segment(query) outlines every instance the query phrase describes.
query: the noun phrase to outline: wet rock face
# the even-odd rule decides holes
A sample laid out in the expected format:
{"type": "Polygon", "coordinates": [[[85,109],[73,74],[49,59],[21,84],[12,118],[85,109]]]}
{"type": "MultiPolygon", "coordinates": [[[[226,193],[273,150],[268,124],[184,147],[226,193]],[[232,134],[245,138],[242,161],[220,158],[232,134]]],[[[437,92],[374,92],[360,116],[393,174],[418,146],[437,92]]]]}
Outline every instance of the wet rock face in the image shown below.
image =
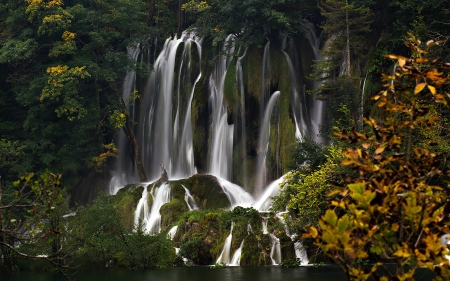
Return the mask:
{"type": "Polygon", "coordinates": [[[115,206],[121,218],[121,222],[124,227],[130,230],[134,229],[134,211],[135,213],[137,203],[141,197],[144,187],[130,184],[123,188],[119,190],[115,197],[115,206]]]}
{"type": "MultiPolygon", "coordinates": [[[[225,209],[230,207],[230,203],[222,188],[215,177],[210,175],[206,175],[196,174],[189,178],[176,181],[172,182],[172,189],[183,190],[176,187],[182,186],[186,187],[190,192],[197,204],[200,209],[225,209]]],[[[184,195],[184,189],[183,192],[183,197],[184,195]]]]}
{"type": "Polygon", "coordinates": [[[204,215],[200,215],[199,220],[183,223],[179,224],[178,231],[182,233],[180,240],[180,255],[189,259],[196,265],[209,265],[214,264],[213,249],[217,247],[220,236],[219,233],[219,223],[217,219],[212,219],[208,218],[208,212],[204,215]]]}

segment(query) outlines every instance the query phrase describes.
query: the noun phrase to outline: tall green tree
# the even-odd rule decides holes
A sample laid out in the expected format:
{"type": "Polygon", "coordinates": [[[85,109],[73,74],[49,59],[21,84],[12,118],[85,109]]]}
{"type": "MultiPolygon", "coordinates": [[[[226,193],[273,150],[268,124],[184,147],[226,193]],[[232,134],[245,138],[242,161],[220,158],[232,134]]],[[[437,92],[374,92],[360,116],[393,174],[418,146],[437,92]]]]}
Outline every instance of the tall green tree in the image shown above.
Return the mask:
{"type": "Polygon", "coordinates": [[[278,32],[282,32],[288,35],[293,34],[301,30],[299,19],[310,7],[310,3],[302,1],[280,1],[274,0],[266,1],[262,0],[238,1],[210,0],[206,1],[190,0],[183,6],[186,11],[197,18],[193,26],[198,33],[202,36],[208,36],[212,39],[213,45],[221,44],[228,35],[233,34],[238,46],[247,46],[252,45],[263,46],[266,39],[278,35],[278,32]]]}
{"type": "Polygon", "coordinates": [[[370,30],[372,15],[370,9],[362,4],[358,1],[338,0],[324,0],[317,3],[324,21],[321,26],[325,35],[324,47],[321,51],[322,58],[314,64],[314,69],[313,78],[321,84],[315,91],[318,95],[321,98],[330,100],[331,107],[330,114],[331,118],[330,123],[327,125],[330,129],[335,123],[344,122],[347,127],[357,126],[362,119],[364,92],[367,58],[364,53],[368,52],[367,38],[367,34],[370,30]]]}
{"type": "Polygon", "coordinates": [[[92,165],[92,158],[99,155],[103,150],[102,144],[110,143],[116,130],[107,120],[120,106],[121,85],[126,72],[136,68],[136,64],[128,57],[127,48],[139,42],[148,31],[146,23],[146,12],[147,3],[143,1],[127,1],[123,0],[107,1],[28,1],[8,1],[0,6],[0,25],[5,29],[0,35],[0,70],[3,70],[2,82],[27,114],[17,121],[27,133],[21,134],[23,143],[33,153],[29,155],[34,165],[30,168],[35,171],[48,169],[63,173],[67,180],[67,184],[73,186],[80,178],[86,168],[92,165]]]}

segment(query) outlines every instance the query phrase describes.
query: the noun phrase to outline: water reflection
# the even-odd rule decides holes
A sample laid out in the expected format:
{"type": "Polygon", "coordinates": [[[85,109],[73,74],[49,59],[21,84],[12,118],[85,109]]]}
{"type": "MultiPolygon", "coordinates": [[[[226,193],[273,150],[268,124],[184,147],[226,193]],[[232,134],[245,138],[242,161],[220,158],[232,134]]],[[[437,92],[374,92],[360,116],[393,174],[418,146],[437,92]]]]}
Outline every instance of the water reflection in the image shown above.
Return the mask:
{"type": "MultiPolygon", "coordinates": [[[[283,268],[275,266],[257,267],[227,267],[218,269],[214,269],[207,267],[180,267],[161,270],[153,269],[142,271],[114,271],[92,272],[80,272],[71,277],[72,280],[83,281],[173,281],[184,280],[207,281],[283,281],[290,280],[313,281],[342,281],[347,280],[346,276],[338,266],[329,265],[325,265],[318,268],[311,266],[296,268],[283,268]]],[[[18,273],[7,276],[1,276],[1,281],[65,281],[65,277],[55,273],[18,273]]],[[[423,277],[425,270],[419,269],[415,277],[423,277]]],[[[428,272],[423,280],[432,280],[433,274],[428,272]]]]}

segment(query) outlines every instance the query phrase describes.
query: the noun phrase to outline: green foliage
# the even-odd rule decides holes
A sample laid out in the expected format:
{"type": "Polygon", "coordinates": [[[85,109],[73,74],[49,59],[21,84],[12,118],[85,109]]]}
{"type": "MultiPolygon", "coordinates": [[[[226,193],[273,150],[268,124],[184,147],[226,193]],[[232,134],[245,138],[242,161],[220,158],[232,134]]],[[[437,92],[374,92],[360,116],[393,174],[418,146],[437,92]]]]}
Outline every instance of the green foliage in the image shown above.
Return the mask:
{"type": "Polygon", "coordinates": [[[120,217],[121,224],[128,230],[130,231],[135,228],[134,215],[136,208],[137,204],[141,198],[144,187],[140,186],[128,185],[119,190],[116,195],[114,206],[118,213],[120,217]]]}
{"type": "Polygon", "coordinates": [[[326,156],[328,148],[321,144],[315,142],[310,138],[307,137],[302,140],[297,140],[296,143],[286,148],[288,151],[289,155],[291,155],[290,162],[287,163],[287,168],[290,170],[302,169],[302,167],[308,169],[312,170],[316,170],[319,165],[323,164],[326,160],[326,156]]]}
{"type": "MultiPolygon", "coordinates": [[[[150,235],[142,231],[142,222],[135,227],[134,232],[125,229],[121,222],[121,217],[115,206],[115,198],[101,193],[97,199],[91,204],[81,209],[70,223],[70,241],[75,249],[74,256],[74,262],[79,265],[84,269],[97,269],[106,267],[113,268],[124,268],[131,269],[155,267],[160,268],[171,266],[175,258],[175,253],[172,246],[172,242],[163,234],[150,235]]],[[[122,204],[125,197],[122,197],[122,204]]]]}
{"type": "Polygon", "coordinates": [[[294,259],[287,259],[282,261],[279,265],[280,266],[286,268],[295,268],[300,266],[301,264],[301,260],[300,258],[296,258],[294,259]]]}
{"type": "Polygon", "coordinates": [[[3,31],[0,35],[0,60],[2,76],[1,87],[7,90],[10,96],[19,103],[25,114],[10,121],[18,124],[18,128],[22,128],[27,134],[16,134],[31,153],[29,162],[34,164],[27,170],[42,171],[46,169],[64,173],[68,186],[74,185],[79,180],[80,172],[92,163],[92,159],[103,152],[102,144],[112,142],[111,137],[118,128],[105,121],[119,108],[118,98],[124,74],[129,70],[137,68],[127,54],[127,47],[140,41],[142,35],[148,32],[145,9],[146,3],[139,1],[116,0],[107,2],[89,1],[24,1],[20,2],[7,0],[0,10],[0,24],[3,31]]]}
{"type": "Polygon", "coordinates": [[[25,146],[18,141],[11,141],[4,139],[0,139],[0,167],[2,180],[7,180],[12,181],[17,175],[26,171],[27,167],[23,165],[23,161],[26,155],[25,146]]]}
{"type": "Polygon", "coordinates": [[[288,224],[298,233],[303,230],[309,225],[316,225],[318,220],[323,214],[328,207],[328,203],[332,198],[327,194],[336,188],[331,182],[337,183],[342,181],[341,176],[347,172],[347,169],[343,168],[339,165],[343,158],[341,154],[341,150],[335,146],[331,146],[327,155],[325,155],[326,161],[314,169],[305,168],[288,173],[284,179],[284,185],[279,196],[275,197],[273,208],[276,210],[283,211],[287,208],[291,215],[287,220],[288,224]]]}
{"type": "Polygon", "coordinates": [[[19,257],[46,260],[61,269],[63,265],[60,254],[62,253],[60,244],[54,244],[54,242],[60,239],[63,232],[60,224],[53,223],[55,217],[59,217],[55,213],[63,200],[63,194],[61,187],[60,175],[55,175],[48,172],[37,177],[33,174],[26,174],[17,181],[14,182],[12,186],[0,186],[0,272],[10,272],[16,268],[15,260],[19,257]],[[46,249],[39,253],[33,250],[38,244],[43,245],[46,249]],[[49,245],[51,245],[51,250],[49,250],[49,245]],[[20,247],[16,246],[20,243],[20,247]]]}
{"type": "Polygon", "coordinates": [[[196,264],[207,264],[209,263],[204,263],[211,259],[211,254],[208,252],[204,250],[208,249],[203,245],[203,240],[199,237],[194,237],[185,243],[181,245],[179,255],[187,258],[191,260],[196,264]]]}
{"type": "Polygon", "coordinates": [[[261,0],[241,1],[226,1],[222,0],[200,1],[195,0],[189,2],[184,5],[184,9],[197,18],[193,26],[198,34],[202,36],[208,36],[212,38],[212,44],[215,46],[222,43],[229,34],[234,34],[238,46],[248,46],[255,45],[261,47],[266,38],[281,32],[288,34],[292,34],[299,31],[298,19],[299,14],[305,11],[304,2],[294,1],[283,3],[274,0],[266,1],[261,0]]]}
{"type": "Polygon", "coordinates": [[[405,43],[413,52],[413,58],[387,54],[387,57],[396,60],[399,65],[394,76],[384,74],[384,79],[387,83],[384,90],[373,96],[378,102],[378,106],[389,114],[383,124],[371,118],[366,119],[366,123],[372,130],[372,134],[351,131],[349,136],[344,132],[335,134],[353,143],[361,142],[360,146],[350,148],[343,152],[345,159],[341,164],[358,170],[360,177],[356,179],[347,178],[347,188],[333,195],[339,194],[332,203],[332,209],[328,209],[319,222],[320,228],[310,227],[308,236],[314,238],[316,245],[345,270],[350,279],[365,280],[371,277],[377,280],[412,280],[416,268],[423,267],[435,272],[439,281],[449,279],[450,274],[447,264],[448,249],[441,244],[441,236],[449,232],[448,212],[445,210],[447,198],[444,188],[449,188],[445,182],[442,187],[431,183],[435,177],[447,177],[447,173],[442,170],[447,162],[423,147],[413,145],[412,138],[415,128],[426,128],[435,126],[438,116],[433,114],[434,104],[447,104],[449,97],[442,88],[448,83],[449,63],[440,63],[438,59],[428,58],[430,47],[442,43],[429,40],[424,48],[420,40],[411,35],[410,40],[405,43]],[[396,273],[376,271],[387,260],[395,262],[397,266],[396,273]],[[367,259],[369,255],[378,261],[369,267],[363,267],[357,259],[367,259]]]}

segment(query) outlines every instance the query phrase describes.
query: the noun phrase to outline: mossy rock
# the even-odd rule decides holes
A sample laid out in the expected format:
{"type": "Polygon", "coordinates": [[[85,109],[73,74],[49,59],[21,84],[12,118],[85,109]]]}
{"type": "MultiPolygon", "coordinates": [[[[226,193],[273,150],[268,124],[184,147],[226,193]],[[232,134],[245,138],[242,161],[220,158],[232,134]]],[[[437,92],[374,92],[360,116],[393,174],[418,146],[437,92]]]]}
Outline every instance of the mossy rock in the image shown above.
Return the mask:
{"type": "Polygon", "coordinates": [[[190,192],[193,197],[197,203],[198,207],[202,209],[222,209],[230,207],[230,203],[227,197],[222,188],[217,180],[215,176],[201,174],[197,174],[187,179],[184,179],[172,182],[172,188],[177,189],[182,188],[181,184],[186,187],[190,192]]]}
{"type": "Polygon", "coordinates": [[[219,241],[221,240],[220,233],[220,211],[204,212],[206,211],[192,211],[184,214],[184,219],[179,222],[176,236],[174,240],[178,239],[179,235],[183,235],[179,238],[180,244],[180,248],[183,249],[188,248],[190,252],[189,256],[185,256],[191,259],[196,265],[208,265],[214,263],[219,241]],[[201,254],[201,257],[197,256],[201,254]]]}
{"type": "Polygon", "coordinates": [[[258,237],[254,234],[250,234],[245,237],[244,242],[242,249],[240,264],[242,266],[253,266],[264,265],[264,261],[262,259],[261,261],[262,253],[261,255],[262,252],[260,248],[260,244],[258,240],[258,237]]]}
{"type": "Polygon", "coordinates": [[[177,221],[179,218],[184,212],[188,211],[188,207],[187,206],[183,199],[183,201],[178,199],[172,199],[171,201],[161,206],[161,207],[159,211],[161,215],[161,229],[165,229],[170,226],[173,222],[177,221]]]}
{"type": "Polygon", "coordinates": [[[278,237],[280,240],[280,245],[282,257],[282,260],[293,259],[297,258],[296,257],[295,250],[295,245],[291,238],[289,237],[284,233],[283,233],[278,237]]]}
{"type": "Polygon", "coordinates": [[[123,188],[119,190],[115,196],[115,203],[114,205],[120,216],[122,225],[127,229],[132,230],[134,227],[134,214],[138,203],[141,198],[144,186],[128,185],[123,188]]]}

